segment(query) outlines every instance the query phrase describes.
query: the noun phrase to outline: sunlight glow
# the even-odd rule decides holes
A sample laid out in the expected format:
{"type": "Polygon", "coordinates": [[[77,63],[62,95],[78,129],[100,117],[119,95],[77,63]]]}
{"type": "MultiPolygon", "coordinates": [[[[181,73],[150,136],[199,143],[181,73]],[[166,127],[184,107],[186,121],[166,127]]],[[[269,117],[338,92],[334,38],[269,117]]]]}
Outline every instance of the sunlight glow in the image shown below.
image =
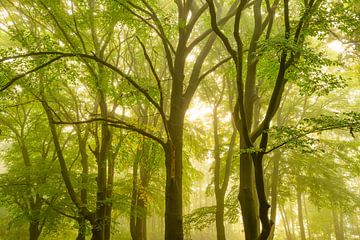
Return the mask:
{"type": "Polygon", "coordinates": [[[349,92],[347,96],[347,100],[349,104],[356,104],[356,103],[360,96],[360,90],[353,90],[349,91],[349,92]]]}
{"type": "Polygon", "coordinates": [[[63,128],[62,131],[64,133],[70,133],[74,130],[73,126],[67,126],[63,128]]]}
{"type": "Polygon", "coordinates": [[[344,46],[339,40],[335,40],[327,44],[328,48],[337,53],[343,53],[345,50],[344,46]]]}
{"type": "Polygon", "coordinates": [[[198,98],[195,98],[193,101],[192,107],[187,111],[186,116],[188,120],[188,121],[193,122],[199,120],[203,120],[204,118],[208,118],[208,117],[212,112],[212,108],[206,104],[198,98]]]}
{"type": "Polygon", "coordinates": [[[189,54],[186,59],[188,62],[194,62],[196,58],[197,57],[193,54],[189,54]]]}

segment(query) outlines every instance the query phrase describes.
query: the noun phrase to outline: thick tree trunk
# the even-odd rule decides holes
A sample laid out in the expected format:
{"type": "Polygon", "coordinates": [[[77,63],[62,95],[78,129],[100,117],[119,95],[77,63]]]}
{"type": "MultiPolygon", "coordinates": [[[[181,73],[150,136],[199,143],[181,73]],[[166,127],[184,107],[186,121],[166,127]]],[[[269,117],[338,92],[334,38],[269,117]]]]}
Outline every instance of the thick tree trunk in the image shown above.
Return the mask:
{"type": "Polygon", "coordinates": [[[217,240],[225,240],[226,238],[225,234],[224,219],[224,196],[220,196],[216,197],[216,226],[217,236],[217,240]]]}
{"type": "MultiPolygon", "coordinates": [[[[169,121],[169,132],[170,138],[165,147],[166,167],[166,198],[165,221],[165,240],[183,240],[183,229],[182,206],[182,158],[183,136],[183,129],[184,111],[178,109],[173,111],[169,121]]],[[[174,108],[176,104],[174,100],[172,104],[174,108]]]]}
{"type": "MultiPolygon", "coordinates": [[[[246,153],[242,153],[240,157],[240,183],[238,199],[240,203],[243,222],[245,233],[245,240],[252,240],[256,239],[259,235],[259,229],[260,225],[258,215],[258,203],[254,183],[254,174],[253,163],[252,159],[250,155],[246,153]]],[[[246,147],[243,147],[241,143],[241,149],[246,149],[246,147]]]]}
{"type": "MultiPolygon", "coordinates": [[[[178,140],[179,142],[173,146],[168,142],[166,153],[166,199],[165,222],[165,240],[183,240],[183,229],[182,206],[182,155],[181,148],[183,143],[178,140]]],[[[182,129],[179,129],[179,132],[182,132],[182,129]]],[[[181,135],[181,133],[178,134],[181,135]]]]}

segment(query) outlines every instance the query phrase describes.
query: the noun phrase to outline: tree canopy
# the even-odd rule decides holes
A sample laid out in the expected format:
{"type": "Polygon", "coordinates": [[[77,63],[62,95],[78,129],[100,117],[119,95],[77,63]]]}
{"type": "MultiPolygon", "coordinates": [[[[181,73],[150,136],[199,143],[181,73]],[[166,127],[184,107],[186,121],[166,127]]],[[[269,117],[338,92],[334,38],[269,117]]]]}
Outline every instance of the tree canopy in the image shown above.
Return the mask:
{"type": "Polygon", "coordinates": [[[176,0],[172,1],[134,0],[1,0],[0,5],[0,199],[4,203],[0,210],[0,239],[61,239],[94,240],[131,239],[135,240],[156,239],[178,240],[187,239],[302,239],[359,239],[360,181],[359,134],[360,130],[359,37],[360,5],[357,0],[176,0]]]}

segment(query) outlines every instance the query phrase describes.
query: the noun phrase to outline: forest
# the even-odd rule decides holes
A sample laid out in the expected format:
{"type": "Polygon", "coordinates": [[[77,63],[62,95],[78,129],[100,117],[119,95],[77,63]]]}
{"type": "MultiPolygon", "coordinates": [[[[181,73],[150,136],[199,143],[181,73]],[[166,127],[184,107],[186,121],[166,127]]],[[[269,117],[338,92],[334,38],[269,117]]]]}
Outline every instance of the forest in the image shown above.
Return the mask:
{"type": "Polygon", "coordinates": [[[161,240],[331,240],[360,239],[360,0],[4,0],[0,1],[0,240],[7,240],[161,240]]]}

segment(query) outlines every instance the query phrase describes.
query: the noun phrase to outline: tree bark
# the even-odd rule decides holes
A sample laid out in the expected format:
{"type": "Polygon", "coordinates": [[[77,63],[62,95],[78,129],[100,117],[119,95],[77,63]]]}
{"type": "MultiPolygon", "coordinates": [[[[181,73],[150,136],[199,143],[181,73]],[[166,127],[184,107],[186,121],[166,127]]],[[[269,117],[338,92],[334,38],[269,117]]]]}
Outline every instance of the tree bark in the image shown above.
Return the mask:
{"type": "Polygon", "coordinates": [[[179,114],[180,116],[172,118],[169,122],[169,131],[171,140],[167,142],[165,150],[166,162],[166,201],[165,224],[165,240],[183,240],[183,229],[182,206],[182,152],[183,142],[182,138],[183,132],[183,124],[184,114],[179,114]]]}
{"type": "MultiPolygon", "coordinates": [[[[245,240],[252,240],[256,239],[259,235],[259,229],[258,206],[257,198],[254,183],[254,175],[253,162],[250,154],[246,153],[242,153],[240,156],[240,179],[239,192],[238,199],[240,203],[243,222],[244,227],[245,231],[245,240]]],[[[243,143],[240,144],[240,149],[244,149],[243,143]]]]}

